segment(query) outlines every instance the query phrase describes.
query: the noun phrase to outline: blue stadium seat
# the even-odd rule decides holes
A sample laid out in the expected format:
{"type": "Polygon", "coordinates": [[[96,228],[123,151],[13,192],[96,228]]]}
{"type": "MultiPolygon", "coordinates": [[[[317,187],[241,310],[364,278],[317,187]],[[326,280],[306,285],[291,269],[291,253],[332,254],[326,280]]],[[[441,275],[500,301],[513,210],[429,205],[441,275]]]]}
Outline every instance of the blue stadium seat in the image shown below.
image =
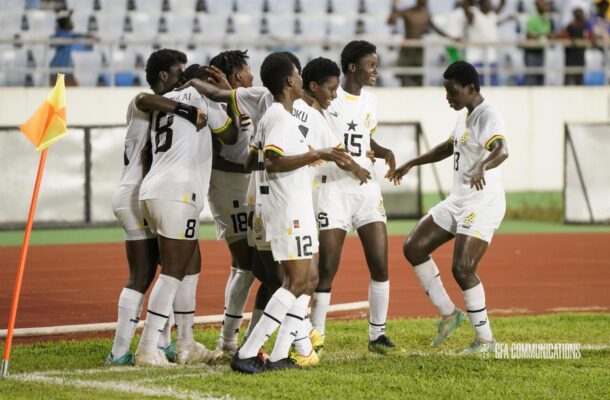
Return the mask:
{"type": "Polygon", "coordinates": [[[327,19],[325,14],[298,14],[294,23],[300,27],[300,37],[304,40],[313,41],[325,39],[328,37],[328,26],[327,19]]]}
{"type": "Polygon", "coordinates": [[[295,0],[265,0],[268,9],[267,12],[274,14],[284,14],[293,13],[295,9],[295,0]]]}
{"type": "Polygon", "coordinates": [[[159,33],[159,42],[178,41],[186,42],[193,34],[193,20],[194,18],[193,13],[186,13],[168,12],[162,14],[159,18],[159,27],[161,27],[161,22],[165,21],[166,32],[162,33],[159,33]]]}
{"type": "Polygon", "coordinates": [[[95,19],[96,17],[98,27],[97,36],[105,40],[117,40],[123,36],[123,30],[126,12],[100,12],[95,14],[95,19]]]}
{"type": "Polygon", "coordinates": [[[339,15],[354,14],[359,13],[360,8],[361,4],[361,0],[331,0],[332,6],[332,10],[334,14],[339,15]]]}
{"type": "Polygon", "coordinates": [[[233,0],[207,0],[205,1],[207,8],[207,12],[210,14],[223,14],[225,15],[233,12],[234,2],[233,0]]]}
{"type": "Polygon", "coordinates": [[[218,15],[210,14],[198,13],[197,16],[198,24],[201,30],[202,31],[194,36],[207,40],[206,41],[222,40],[226,35],[227,20],[227,16],[223,14],[218,15]]]}
{"type": "Polygon", "coordinates": [[[150,40],[158,36],[158,24],[159,20],[157,15],[152,15],[146,12],[138,11],[129,13],[126,17],[131,23],[132,28],[131,32],[125,32],[124,35],[125,39],[142,40],[146,39],[150,40]]]}
{"type": "Polygon", "coordinates": [[[255,15],[261,14],[263,11],[263,6],[264,0],[235,0],[237,7],[237,12],[242,13],[249,13],[255,15]]]}
{"type": "Polygon", "coordinates": [[[228,22],[232,29],[231,36],[238,40],[250,41],[260,36],[260,30],[261,14],[259,13],[252,14],[244,13],[236,13],[228,17],[228,22]]]}
{"type": "Polygon", "coordinates": [[[72,57],[74,61],[75,70],[74,71],[74,75],[77,81],[80,86],[97,86],[102,73],[103,63],[103,57],[102,53],[98,48],[94,48],[92,51],[72,52],[72,57]]]}
{"type": "Polygon", "coordinates": [[[343,41],[350,40],[355,35],[356,29],[356,23],[355,19],[350,16],[335,13],[328,16],[329,30],[329,38],[333,40],[343,41]]]}
{"type": "Polygon", "coordinates": [[[294,37],[295,27],[295,15],[291,13],[292,14],[273,14],[270,13],[265,16],[266,17],[269,29],[269,36],[274,39],[289,41],[294,37]]]}

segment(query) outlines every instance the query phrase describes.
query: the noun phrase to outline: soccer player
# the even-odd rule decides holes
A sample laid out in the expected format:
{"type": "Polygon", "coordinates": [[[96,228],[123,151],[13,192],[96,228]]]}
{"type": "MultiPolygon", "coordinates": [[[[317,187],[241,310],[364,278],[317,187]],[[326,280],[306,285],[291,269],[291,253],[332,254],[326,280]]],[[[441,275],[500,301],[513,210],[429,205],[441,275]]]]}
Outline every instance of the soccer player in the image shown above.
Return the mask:
{"type": "Polygon", "coordinates": [[[456,110],[468,109],[465,115],[460,115],[449,139],[423,154],[407,162],[387,176],[398,185],[403,176],[416,166],[437,162],[453,156],[454,181],[451,195],[429,211],[415,227],[404,244],[403,251],[406,258],[411,264],[423,288],[442,318],[432,345],[437,346],[444,342],[462,323],[465,317],[461,310],[454,306],[443,286],[438,268],[430,255],[442,245],[455,237],[452,272],[463,293],[466,310],[476,334],[476,340],[463,352],[468,353],[494,352],[495,342],[488,319],[483,286],[477,274],[477,268],[490,243],[495,230],[499,227],[505,212],[505,195],[501,180],[501,164],[509,157],[505,138],[506,130],[503,119],[495,107],[481,96],[478,73],[473,66],[463,61],[457,61],[449,66],[443,75],[447,101],[450,107],[456,110]]]}
{"type": "Polygon", "coordinates": [[[317,274],[314,258],[318,246],[316,225],[312,200],[312,181],[307,166],[321,160],[342,162],[348,157],[341,149],[309,150],[304,138],[292,113],[294,101],[302,96],[303,84],[297,68],[289,56],[284,53],[271,53],[264,61],[261,68],[261,79],[275,100],[259,122],[257,134],[262,138],[268,189],[263,195],[262,211],[266,240],[270,241],[273,258],[279,263],[284,276],[283,284],[270,299],[260,320],[231,362],[231,368],[239,372],[250,373],[297,367],[292,358],[278,358],[287,353],[294,338],[290,334],[298,323],[298,319],[287,315],[303,316],[310,297],[306,295],[311,277],[317,274]],[[282,325],[273,351],[266,365],[256,354],[280,323],[282,325]]]}
{"type": "MultiPolygon", "coordinates": [[[[248,116],[240,116],[239,124],[245,123],[247,132],[241,132],[236,143],[232,145],[222,144],[214,153],[213,167],[208,197],[212,213],[215,218],[218,238],[226,240],[232,256],[231,272],[226,285],[224,318],[218,343],[218,348],[231,357],[237,352],[237,338],[243,315],[244,308],[254,279],[251,264],[254,249],[248,245],[247,232],[248,213],[246,196],[251,174],[245,171],[244,165],[249,153],[249,141],[254,131],[248,116]]],[[[253,77],[247,62],[247,51],[232,50],[222,52],[210,60],[210,65],[219,69],[225,76],[232,89],[240,87],[247,88],[252,87],[253,77]]]]}
{"type": "MultiPolygon", "coordinates": [[[[168,92],[164,96],[175,101],[179,101],[189,106],[186,112],[194,112],[198,107],[207,113],[209,127],[201,131],[171,114],[160,112],[153,112],[149,144],[151,148],[152,158],[149,171],[142,182],[139,198],[143,216],[148,222],[152,231],[157,233],[161,259],[161,272],[151,292],[145,326],[135,357],[135,365],[168,365],[167,360],[155,346],[160,330],[165,324],[173,305],[177,330],[177,363],[188,364],[215,359],[223,353],[208,350],[201,344],[194,341],[192,329],[196,299],[195,295],[201,267],[201,262],[198,244],[199,218],[208,189],[212,162],[212,138],[209,130],[226,143],[235,143],[236,131],[232,128],[232,121],[219,105],[203,97],[192,87],[177,91],[168,92]]],[[[188,70],[199,71],[198,66],[191,66],[188,70]]]]}
{"type": "Polygon", "coordinates": [[[353,228],[358,232],[364,251],[371,278],[369,285],[370,318],[369,323],[369,351],[383,354],[400,354],[405,350],[395,345],[385,334],[386,321],[389,298],[386,216],[379,184],[375,178],[372,162],[367,156],[367,151],[373,151],[376,158],[384,159],[391,172],[395,166],[394,153],[376,143],[372,138],[377,126],[377,98],[364,89],[364,85],[374,85],[377,78],[377,60],[376,47],[367,41],[352,41],[345,46],[341,54],[341,69],[345,76],[337,91],[337,96],[325,113],[331,127],[343,139],[345,148],[355,161],[370,172],[372,179],[363,184],[351,173],[330,165],[320,177],[318,188],[318,209],[317,216],[320,234],[319,282],[313,297],[312,322],[314,328],[324,335],[326,314],[329,306],[332,281],[338,269],[341,252],[347,231],[353,228]]]}
{"type": "MultiPolygon", "coordinates": [[[[129,350],[140,316],[144,296],[154,278],[159,258],[159,253],[156,236],[151,232],[141,213],[138,198],[142,176],[140,161],[140,151],[147,139],[151,112],[156,111],[172,113],[187,118],[190,123],[201,129],[206,122],[205,115],[201,110],[191,113],[188,105],[171,100],[161,95],[173,89],[187,59],[185,54],[176,50],[164,49],[151,54],[147,63],[147,76],[151,88],[155,94],[140,93],[130,102],[127,112],[127,131],[125,139],[124,168],[121,180],[113,195],[112,204],[115,215],[123,228],[125,237],[125,246],[129,267],[129,277],[119,297],[118,306],[118,317],[114,342],[106,361],[110,365],[128,365],[133,363],[133,355],[129,350]]],[[[164,349],[168,358],[173,362],[176,353],[170,345],[171,324],[167,324],[157,346],[164,349]]]]}

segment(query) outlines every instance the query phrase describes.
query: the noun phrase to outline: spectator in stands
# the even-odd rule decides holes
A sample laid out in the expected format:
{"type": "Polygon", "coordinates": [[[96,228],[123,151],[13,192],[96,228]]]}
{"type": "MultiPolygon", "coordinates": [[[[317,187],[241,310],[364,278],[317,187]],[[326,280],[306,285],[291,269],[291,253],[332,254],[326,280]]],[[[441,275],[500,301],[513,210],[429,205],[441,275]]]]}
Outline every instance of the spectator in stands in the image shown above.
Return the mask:
{"type": "MultiPolygon", "coordinates": [[[[535,5],[537,10],[529,15],[526,24],[526,39],[543,41],[551,37],[553,31],[552,20],[550,14],[550,6],[547,0],[536,0],[535,5]]],[[[543,45],[528,45],[524,51],[524,59],[526,67],[543,67],[545,64],[544,60],[545,56],[545,50],[543,45]]],[[[544,85],[544,74],[539,73],[525,74],[525,85],[544,85]]]]}
{"type": "MultiPolygon", "coordinates": [[[[466,19],[466,39],[469,41],[483,41],[494,42],[498,40],[498,25],[506,20],[498,20],[499,14],[505,6],[506,0],[500,0],[498,5],[494,7],[490,0],[480,0],[479,7],[476,6],[477,0],[464,0],[462,6],[466,19]]],[[[493,72],[497,69],[497,53],[496,49],[493,45],[481,46],[475,46],[469,45],[466,49],[466,60],[473,65],[479,71],[483,72],[480,77],[482,85],[485,80],[484,74],[486,65],[490,67],[492,71],[490,80],[492,85],[498,85],[497,73],[493,72]]]]}
{"type": "Polygon", "coordinates": [[[579,7],[584,13],[587,18],[590,14],[593,2],[592,0],[563,0],[561,9],[560,14],[560,21],[559,25],[562,27],[565,27],[571,23],[573,16],[573,12],[579,7]]]}
{"type": "MultiPolygon", "coordinates": [[[[575,67],[585,68],[585,50],[586,40],[591,38],[591,31],[590,26],[586,18],[585,13],[580,7],[573,10],[573,21],[560,32],[560,38],[572,39],[572,45],[565,45],[564,51],[565,57],[565,64],[566,68],[575,67]]],[[[564,85],[583,85],[584,70],[578,72],[565,72],[564,85]]]]}
{"type": "Polygon", "coordinates": [[[610,22],[608,18],[608,12],[609,4],[608,0],[601,0],[596,3],[596,13],[590,18],[589,23],[592,33],[592,39],[595,41],[605,41],[610,40],[610,22]]]}
{"type": "MultiPolygon", "coordinates": [[[[405,25],[405,39],[412,40],[420,40],[422,37],[430,28],[442,36],[448,37],[447,34],[434,25],[431,14],[428,8],[427,0],[417,0],[416,6],[402,10],[397,9],[398,0],[393,0],[391,13],[388,19],[388,24],[395,24],[398,18],[402,18],[405,25]]],[[[398,61],[398,66],[403,67],[423,67],[424,55],[424,47],[419,46],[401,46],[398,61]]],[[[403,86],[422,86],[423,80],[422,72],[396,75],[401,81],[403,86]]]]}
{"type": "MultiPolygon", "coordinates": [[[[51,86],[54,86],[57,72],[61,73],[65,73],[65,82],[66,86],[77,86],[78,84],[72,72],[74,65],[72,57],[72,51],[78,51],[91,50],[87,45],[67,43],[63,44],[52,45],[55,49],[55,54],[50,63],[50,68],[68,68],[64,71],[53,71],[50,76],[51,86]]],[[[88,35],[73,33],[73,23],[71,18],[72,10],[62,10],[57,14],[56,25],[56,30],[51,39],[74,39],[88,37],[88,35]]]]}

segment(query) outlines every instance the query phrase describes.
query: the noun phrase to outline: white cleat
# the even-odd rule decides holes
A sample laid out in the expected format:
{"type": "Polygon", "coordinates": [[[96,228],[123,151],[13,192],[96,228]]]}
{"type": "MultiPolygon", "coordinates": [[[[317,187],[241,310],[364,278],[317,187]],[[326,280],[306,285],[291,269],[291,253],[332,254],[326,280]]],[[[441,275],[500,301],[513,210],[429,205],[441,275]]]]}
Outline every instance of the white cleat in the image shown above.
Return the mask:
{"type": "Polygon", "coordinates": [[[143,366],[166,367],[172,365],[168,360],[163,350],[159,349],[156,349],[151,352],[137,353],[135,355],[135,366],[143,366]]]}
{"type": "Polygon", "coordinates": [[[196,342],[192,342],[185,345],[178,344],[176,348],[177,354],[177,363],[183,365],[187,364],[206,363],[214,362],[223,356],[223,351],[218,349],[212,350],[207,349],[203,344],[196,342]]]}

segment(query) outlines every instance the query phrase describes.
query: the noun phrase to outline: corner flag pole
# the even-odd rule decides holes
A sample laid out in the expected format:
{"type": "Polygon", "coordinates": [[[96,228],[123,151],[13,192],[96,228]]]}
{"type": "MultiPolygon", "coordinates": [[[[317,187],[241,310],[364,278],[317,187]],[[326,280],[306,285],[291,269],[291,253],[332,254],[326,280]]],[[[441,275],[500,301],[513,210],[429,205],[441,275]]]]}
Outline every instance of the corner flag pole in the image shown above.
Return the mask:
{"type": "Polygon", "coordinates": [[[11,307],[8,327],[2,363],[0,376],[5,378],[8,374],[8,370],[12,343],[13,334],[16,318],[22,282],[28,250],[30,236],[32,228],[37,201],[48,149],[44,149],[41,153],[39,165],[34,188],[23,241],[20,254],[16,280],[14,288],[11,307]]]}

